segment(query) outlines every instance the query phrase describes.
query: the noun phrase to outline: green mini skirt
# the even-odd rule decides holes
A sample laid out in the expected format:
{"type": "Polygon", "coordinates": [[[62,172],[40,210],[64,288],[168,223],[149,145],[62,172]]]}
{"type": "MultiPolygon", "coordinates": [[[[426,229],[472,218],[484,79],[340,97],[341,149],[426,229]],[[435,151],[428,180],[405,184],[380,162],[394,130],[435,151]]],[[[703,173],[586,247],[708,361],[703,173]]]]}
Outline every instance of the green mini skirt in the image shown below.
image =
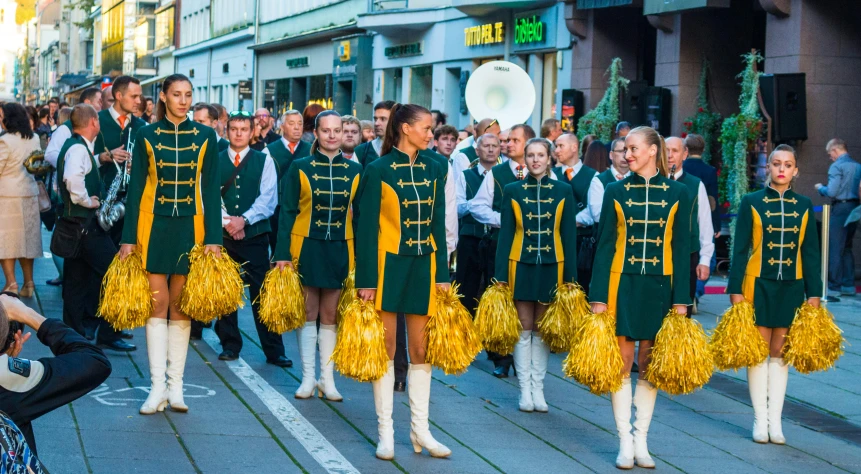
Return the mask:
{"type": "Polygon", "coordinates": [[[746,275],[743,282],[743,292],[746,299],[753,302],[755,314],[755,325],[773,328],[790,328],[796,311],[805,302],[805,290],[803,280],[772,280],[746,275]]]}
{"type": "Polygon", "coordinates": [[[664,318],[672,308],[672,275],[648,275],[621,273],[611,273],[611,294],[613,285],[612,279],[618,278],[618,285],[615,294],[615,301],[608,301],[608,308],[616,312],[616,336],[625,336],[634,340],[654,340],[661,327],[664,318]]]}
{"type": "Polygon", "coordinates": [[[424,255],[399,255],[386,252],[378,252],[379,268],[378,284],[375,305],[377,310],[382,311],[419,315],[432,315],[436,312],[435,281],[436,268],[435,259],[435,252],[424,255]]]}
{"type": "Polygon", "coordinates": [[[203,216],[168,216],[156,215],[141,211],[138,226],[138,247],[142,254],[145,270],[150,273],[172,275],[187,275],[189,271],[189,263],[188,254],[196,243],[203,243],[203,216]]]}
{"type": "Polygon", "coordinates": [[[539,302],[545,304],[550,304],[553,299],[555,290],[562,281],[562,263],[538,264],[531,264],[509,260],[509,268],[508,283],[513,289],[514,300],[539,302]]]}
{"type": "Polygon", "coordinates": [[[303,286],[316,288],[335,289],[341,289],[348,275],[353,259],[353,240],[323,240],[291,235],[291,252],[294,258],[298,259],[298,269],[303,286]]]}

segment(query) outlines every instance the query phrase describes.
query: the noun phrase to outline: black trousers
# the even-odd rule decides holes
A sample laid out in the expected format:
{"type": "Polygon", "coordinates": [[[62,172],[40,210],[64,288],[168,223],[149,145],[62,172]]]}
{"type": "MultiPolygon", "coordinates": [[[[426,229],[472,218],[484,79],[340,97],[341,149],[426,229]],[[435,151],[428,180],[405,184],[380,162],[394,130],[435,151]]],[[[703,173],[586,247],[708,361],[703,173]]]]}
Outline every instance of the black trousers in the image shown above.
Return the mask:
{"type": "Polygon", "coordinates": [[[408,349],[406,333],[406,322],[404,313],[397,313],[396,346],[395,355],[393,361],[394,365],[395,377],[395,382],[406,382],[408,370],[408,349]]]}
{"type": "Polygon", "coordinates": [[[276,206],[274,214],[269,218],[271,230],[268,234],[269,238],[269,246],[272,255],[274,255],[277,242],[277,237],[279,222],[280,206],[276,206]]]}
{"type": "MultiPolygon", "coordinates": [[[[588,266],[581,266],[581,257],[578,253],[577,281],[588,296],[589,290],[589,286],[591,282],[594,256],[583,260],[588,260],[588,266]]],[[[577,234],[577,252],[584,252],[584,243],[589,239],[593,238],[592,231],[587,234],[577,234]]],[[[578,233],[580,230],[578,227],[578,233]]],[[[597,246],[597,243],[593,245],[597,246]]]]}
{"type": "Polygon", "coordinates": [[[691,300],[691,304],[688,307],[688,316],[692,315],[693,303],[695,300],[696,295],[697,279],[696,268],[699,263],[699,251],[691,252],[690,261],[690,274],[689,291],[691,300]]]}
{"type": "Polygon", "coordinates": [[[114,257],[117,253],[117,249],[109,234],[102,229],[94,217],[89,224],[87,232],[82,238],[80,256],[65,259],[63,271],[63,321],[81,335],[95,331],[97,343],[109,343],[119,339],[119,333],[103,319],[96,317],[102,281],[114,257]]]}
{"type": "Polygon", "coordinates": [[[486,251],[482,251],[482,238],[463,235],[459,237],[457,248],[457,266],[455,280],[460,286],[461,302],[470,312],[474,316],[482,290],[489,284],[492,274],[488,274],[486,251]]]}
{"type": "MultiPolygon", "coordinates": [[[[271,332],[259,321],[259,304],[255,302],[259,294],[266,273],[269,269],[269,245],[268,234],[262,234],[246,240],[237,241],[225,238],[223,244],[225,249],[230,257],[238,262],[243,263],[243,280],[250,288],[250,299],[257,332],[263,351],[269,361],[285,355],[282,335],[271,332]]],[[[238,325],[238,311],[223,316],[215,323],[215,330],[224,350],[231,350],[239,355],[243,344],[242,337],[238,325]]]]}

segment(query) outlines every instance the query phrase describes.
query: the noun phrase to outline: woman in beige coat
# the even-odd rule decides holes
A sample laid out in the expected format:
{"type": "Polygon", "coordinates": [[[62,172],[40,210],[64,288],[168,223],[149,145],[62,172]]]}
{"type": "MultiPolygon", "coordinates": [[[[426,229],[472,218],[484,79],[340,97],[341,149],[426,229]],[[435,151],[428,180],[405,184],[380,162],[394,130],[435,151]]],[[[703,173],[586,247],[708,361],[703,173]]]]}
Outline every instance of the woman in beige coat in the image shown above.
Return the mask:
{"type": "Polygon", "coordinates": [[[17,103],[7,103],[2,106],[2,119],[4,132],[0,138],[0,264],[5,277],[4,291],[16,292],[25,297],[32,296],[34,291],[33,270],[34,259],[42,256],[42,248],[37,184],[33,176],[27,172],[23,164],[26,158],[35,150],[40,150],[39,138],[33,133],[27,113],[23,106],[17,103]],[[15,259],[20,261],[24,278],[24,285],[19,289],[15,274],[15,259]]]}

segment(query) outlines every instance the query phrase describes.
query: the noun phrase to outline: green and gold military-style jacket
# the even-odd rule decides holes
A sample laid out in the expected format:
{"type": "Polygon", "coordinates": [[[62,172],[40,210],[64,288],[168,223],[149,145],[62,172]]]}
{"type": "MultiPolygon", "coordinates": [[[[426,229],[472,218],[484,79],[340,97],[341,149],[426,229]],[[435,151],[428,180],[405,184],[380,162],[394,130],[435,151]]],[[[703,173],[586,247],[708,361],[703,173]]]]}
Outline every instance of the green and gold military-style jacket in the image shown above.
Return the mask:
{"type": "Polygon", "coordinates": [[[298,143],[292,154],[288,147],[284,145],[284,139],[279,139],[267,145],[269,151],[277,166],[279,182],[290,167],[293,161],[299,159],[304,158],[310,155],[311,145],[301,140],[298,143]]]}
{"type": "MultiPolygon", "coordinates": [[[[127,119],[129,121],[123,129],[120,129],[119,125],[113,118],[108,109],[100,111],[98,114],[100,126],[100,131],[94,142],[94,154],[98,155],[104,152],[113,150],[121,146],[126,146],[125,150],[132,154],[134,149],[135,139],[138,131],[148,124],[145,121],[137,117],[132,114],[128,114],[127,119]]],[[[109,162],[102,165],[99,170],[106,190],[111,185],[117,173],[117,168],[114,164],[109,162]]]]}
{"type": "Polygon", "coordinates": [[[573,282],[577,279],[576,238],[576,203],[570,185],[544,176],[540,181],[531,175],[525,179],[509,184],[505,187],[502,199],[501,220],[496,257],[495,276],[498,281],[507,282],[509,277],[509,260],[533,265],[557,263],[563,263],[563,282],[573,282]]]}
{"type": "MultiPolygon", "coordinates": [[[[447,269],[445,221],[445,200],[444,183],[448,170],[436,158],[418,152],[413,161],[396,147],[391,152],[370,163],[364,171],[357,198],[359,209],[356,248],[361,250],[356,257],[356,288],[376,288],[378,283],[380,255],[386,253],[415,256],[435,253],[437,269],[447,269]]],[[[449,283],[449,276],[447,271],[436,271],[436,283],[449,283]]]]}
{"type": "MultiPolygon", "coordinates": [[[[268,158],[266,154],[249,148],[247,153],[243,159],[240,172],[231,183],[227,183],[235,171],[236,167],[227,150],[222,151],[218,154],[222,191],[222,202],[229,216],[241,216],[253,206],[260,194],[260,186],[263,176],[266,162],[268,158]]],[[[266,218],[244,227],[245,241],[262,234],[271,232],[270,220],[266,218]]],[[[225,228],[223,232],[223,238],[233,240],[225,228]]]]}
{"type": "Polygon", "coordinates": [[[684,171],[681,176],[676,181],[685,185],[688,192],[688,197],[691,203],[689,216],[690,230],[690,248],[691,254],[700,250],[699,234],[698,207],[699,187],[701,183],[700,179],[684,171]]]}
{"type": "Polygon", "coordinates": [[[98,161],[90,151],[86,143],[85,139],[78,134],[73,133],[71,137],[65,141],[58,155],[57,168],[57,175],[60,181],[58,187],[60,195],[62,199],[63,207],[61,213],[62,217],[77,217],[86,218],[95,214],[97,208],[86,208],[73,203],[68,190],[63,179],[65,164],[65,159],[69,149],[75,145],[81,145],[85,147],[92,161],[92,168],[90,172],[86,174],[84,179],[85,187],[89,196],[98,196],[101,200],[102,194],[102,184],[99,172],[98,161]]]}
{"type": "Polygon", "coordinates": [[[619,279],[622,273],[632,274],[672,276],[672,305],[690,305],[689,287],[690,247],[690,200],[685,186],[662,175],[656,171],[655,176],[647,179],[634,173],[624,179],[607,185],[605,190],[597,237],[598,245],[595,256],[592,281],[590,285],[590,301],[608,304],[616,299],[619,279]]]}
{"type": "Polygon", "coordinates": [[[291,244],[296,237],[324,240],[350,240],[354,238],[352,205],[360,182],[361,165],[345,158],[340,154],[330,160],[327,156],[317,151],[314,155],[293,161],[282,182],[280,197],[281,204],[277,244],[275,251],[275,261],[289,261],[296,257],[291,249],[291,244]]]}
{"type": "Polygon", "coordinates": [[[218,245],[222,243],[221,203],[220,190],[221,182],[217,148],[217,136],[213,129],[187,119],[175,125],[166,118],[140,129],[135,140],[131,177],[126,205],[126,213],[122,239],[122,244],[135,244],[137,240],[137,227],[141,213],[170,217],[203,216],[204,244],[218,245]]]}
{"type": "Polygon", "coordinates": [[[733,242],[733,255],[727,290],[729,294],[743,294],[742,288],[745,276],[775,280],[803,280],[807,298],[822,296],[821,268],[821,252],[812,201],[790,189],[782,194],[770,187],[748,194],[742,198],[739,208],[733,242]]]}

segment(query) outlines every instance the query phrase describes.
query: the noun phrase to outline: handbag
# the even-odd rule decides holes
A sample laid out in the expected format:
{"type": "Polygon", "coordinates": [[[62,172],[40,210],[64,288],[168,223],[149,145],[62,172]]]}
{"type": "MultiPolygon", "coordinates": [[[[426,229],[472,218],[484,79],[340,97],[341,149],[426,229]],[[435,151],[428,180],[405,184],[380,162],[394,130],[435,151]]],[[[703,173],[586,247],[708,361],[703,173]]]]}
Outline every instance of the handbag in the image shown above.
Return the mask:
{"type": "Polygon", "coordinates": [[[46,212],[52,210],[53,206],[51,200],[49,196],[44,182],[40,180],[37,180],[38,195],[39,213],[46,212]]]}
{"type": "Polygon", "coordinates": [[[80,256],[81,252],[82,241],[92,220],[92,215],[89,216],[83,224],[79,221],[62,217],[57,220],[52,236],[50,245],[50,249],[53,254],[64,259],[71,258],[76,258],[80,256]]]}

